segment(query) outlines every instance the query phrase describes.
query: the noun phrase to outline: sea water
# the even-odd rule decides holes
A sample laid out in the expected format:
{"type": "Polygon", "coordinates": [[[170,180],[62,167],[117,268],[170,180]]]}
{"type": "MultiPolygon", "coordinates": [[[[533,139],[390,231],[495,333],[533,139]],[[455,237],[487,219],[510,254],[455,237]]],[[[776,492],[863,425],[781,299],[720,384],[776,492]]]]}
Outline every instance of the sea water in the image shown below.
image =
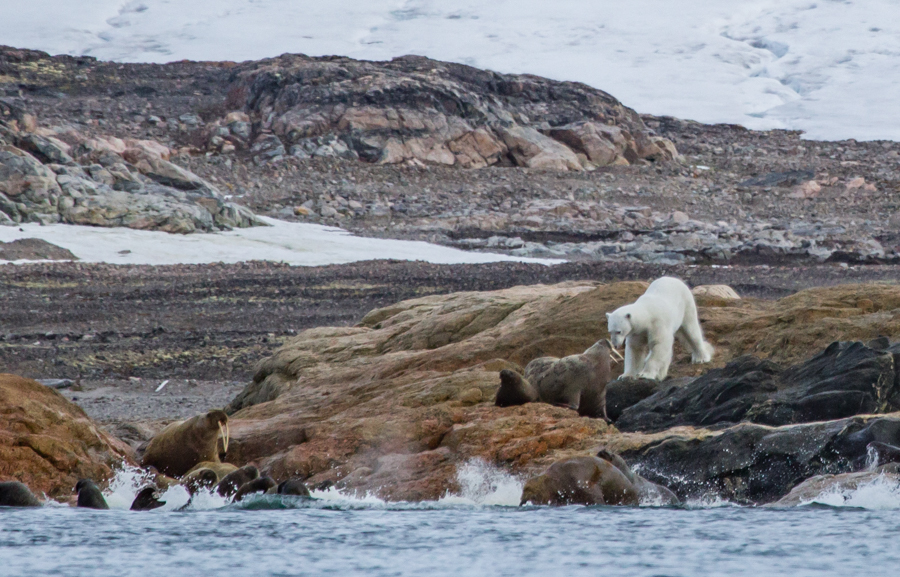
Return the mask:
{"type": "Polygon", "coordinates": [[[678,507],[552,507],[517,506],[522,481],[478,464],[460,470],[462,494],[424,503],[389,503],[373,497],[349,497],[335,490],[314,492],[315,500],[264,494],[233,504],[208,493],[187,503],[187,494],[179,487],[165,492],[166,506],[149,512],[127,511],[133,488],[143,480],[133,471],[122,473],[106,494],[112,510],[97,511],[52,504],[38,509],[0,508],[0,576],[156,576],[205,575],[226,576],[361,575],[372,576],[599,575],[648,576],[821,575],[888,574],[900,565],[900,549],[896,544],[900,521],[900,492],[894,484],[877,480],[848,493],[828,492],[797,508],[740,507],[717,499],[689,503],[678,507]]]}

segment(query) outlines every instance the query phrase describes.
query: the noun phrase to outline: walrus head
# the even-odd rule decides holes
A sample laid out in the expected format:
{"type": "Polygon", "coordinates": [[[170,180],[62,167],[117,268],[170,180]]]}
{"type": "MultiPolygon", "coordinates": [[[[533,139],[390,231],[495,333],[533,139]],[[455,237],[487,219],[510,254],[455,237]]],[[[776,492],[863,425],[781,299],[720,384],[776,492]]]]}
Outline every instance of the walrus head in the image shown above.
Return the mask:
{"type": "Polygon", "coordinates": [[[210,410],[205,416],[205,418],[207,425],[210,429],[217,427],[223,441],[223,454],[227,454],[230,435],[230,432],[228,424],[228,416],[223,410],[210,410]]]}

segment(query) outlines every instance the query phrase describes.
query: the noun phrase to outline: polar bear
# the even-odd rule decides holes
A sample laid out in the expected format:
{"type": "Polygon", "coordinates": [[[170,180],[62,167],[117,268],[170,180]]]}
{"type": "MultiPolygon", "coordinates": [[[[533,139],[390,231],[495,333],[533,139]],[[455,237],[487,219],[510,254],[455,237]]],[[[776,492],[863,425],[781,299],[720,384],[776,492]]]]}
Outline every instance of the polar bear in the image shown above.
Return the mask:
{"type": "Polygon", "coordinates": [[[705,363],[710,361],[714,352],[713,346],[704,340],[697,314],[696,304],[690,290],[684,282],[672,277],[661,277],[651,283],[645,293],[632,304],[623,306],[607,314],[610,339],[615,348],[626,345],[623,377],[633,377],[663,380],[666,376],[672,359],[674,339],[676,335],[682,343],[692,351],[692,363],[705,363]]]}

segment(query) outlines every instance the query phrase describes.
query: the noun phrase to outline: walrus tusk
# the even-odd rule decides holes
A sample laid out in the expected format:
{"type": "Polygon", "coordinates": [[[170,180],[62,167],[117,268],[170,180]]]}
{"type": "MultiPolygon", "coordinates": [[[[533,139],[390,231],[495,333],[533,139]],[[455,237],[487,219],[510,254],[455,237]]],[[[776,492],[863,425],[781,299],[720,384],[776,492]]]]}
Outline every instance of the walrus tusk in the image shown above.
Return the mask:
{"type": "Polygon", "coordinates": [[[223,443],[224,453],[228,454],[227,453],[228,449],[229,439],[230,432],[228,423],[226,421],[224,428],[221,422],[219,422],[218,426],[223,438],[223,443]]]}
{"type": "Polygon", "coordinates": [[[608,339],[605,340],[609,345],[610,354],[610,358],[614,365],[621,361],[624,361],[624,358],[612,344],[612,342],[608,339]]]}

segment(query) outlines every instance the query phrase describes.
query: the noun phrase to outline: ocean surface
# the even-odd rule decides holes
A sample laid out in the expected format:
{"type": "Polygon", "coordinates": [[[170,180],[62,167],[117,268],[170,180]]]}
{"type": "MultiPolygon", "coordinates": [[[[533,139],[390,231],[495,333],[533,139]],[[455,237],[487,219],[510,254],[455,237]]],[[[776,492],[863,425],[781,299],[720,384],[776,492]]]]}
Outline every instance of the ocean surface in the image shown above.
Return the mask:
{"type": "Polygon", "coordinates": [[[599,575],[656,576],[781,575],[801,576],[890,574],[900,561],[896,540],[900,524],[898,488],[877,482],[845,495],[823,495],[813,503],[791,508],[742,507],[719,501],[689,503],[681,507],[517,507],[519,480],[477,467],[463,472],[464,495],[423,503],[387,503],[375,498],[352,498],[333,491],[314,493],[316,500],[277,496],[257,496],[235,505],[207,494],[181,511],[187,497],[181,488],[169,489],[166,508],[145,512],[126,511],[134,484],[116,483],[106,495],[113,510],[99,511],[52,505],[37,509],[0,508],[0,575],[8,577],[53,575],[94,577],[208,575],[223,576],[364,575],[368,576],[599,575]]]}

